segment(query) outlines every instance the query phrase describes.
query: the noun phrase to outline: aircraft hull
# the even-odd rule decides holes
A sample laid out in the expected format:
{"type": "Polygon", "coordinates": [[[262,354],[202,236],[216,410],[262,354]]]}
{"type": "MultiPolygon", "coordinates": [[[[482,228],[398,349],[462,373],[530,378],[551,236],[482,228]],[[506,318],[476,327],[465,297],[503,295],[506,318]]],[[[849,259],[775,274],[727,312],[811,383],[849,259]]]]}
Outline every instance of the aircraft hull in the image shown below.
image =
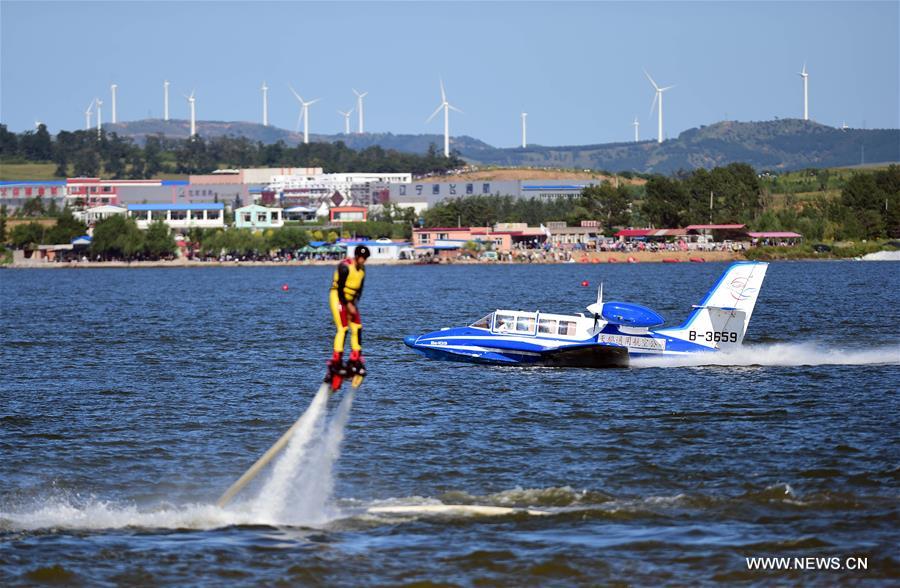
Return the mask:
{"type": "Polygon", "coordinates": [[[410,336],[405,338],[405,344],[430,359],[492,365],[600,368],[627,367],[629,355],[626,347],[600,344],[578,344],[560,348],[546,349],[501,341],[453,341],[451,345],[437,344],[442,343],[441,339],[430,338],[426,335],[421,337],[410,336]]]}

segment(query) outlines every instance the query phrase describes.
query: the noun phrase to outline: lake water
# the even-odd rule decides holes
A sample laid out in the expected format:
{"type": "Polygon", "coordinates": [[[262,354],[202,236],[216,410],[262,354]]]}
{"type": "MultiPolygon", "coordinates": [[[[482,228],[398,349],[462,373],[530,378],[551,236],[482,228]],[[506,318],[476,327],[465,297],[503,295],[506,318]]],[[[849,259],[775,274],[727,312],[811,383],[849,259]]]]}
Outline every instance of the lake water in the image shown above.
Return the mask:
{"type": "MultiPolygon", "coordinates": [[[[596,283],[603,280],[606,298],[643,303],[679,323],[726,266],[710,264],[371,267],[361,307],[370,376],[357,394],[344,430],[321,419],[305,454],[295,448],[223,510],[213,505],[220,494],[308,408],[322,377],[333,331],[326,301],[332,269],[319,267],[0,271],[2,387],[0,391],[0,585],[56,581],[95,584],[285,584],[357,585],[414,583],[555,585],[697,583],[728,581],[834,584],[867,580],[888,584],[900,577],[900,401],[900,264],[893,262],[771,263],[741,354],[707,365],[655,362],[614,370],[496,368],[426,360],[403,346],[402,336],[471,322],[499,306],[575,313],[594,300],[596,283]],[[745,556],[866,557],[867,571],[749,571],[745,556]],[[370,514],[368,507],[442,503],[520,507],[548,511],[550,515],[370,514]]],[[[328,400],[328,418],[341,417],[343,393],[328,400]]]]}

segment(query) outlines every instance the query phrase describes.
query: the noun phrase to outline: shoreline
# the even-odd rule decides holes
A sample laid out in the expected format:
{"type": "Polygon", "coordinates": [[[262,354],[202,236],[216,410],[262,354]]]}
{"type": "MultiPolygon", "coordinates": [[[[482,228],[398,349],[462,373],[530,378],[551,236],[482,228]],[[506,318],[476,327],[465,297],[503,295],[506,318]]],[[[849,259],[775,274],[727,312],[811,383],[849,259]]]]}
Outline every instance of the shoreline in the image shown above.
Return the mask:
{"type": "MultiPolygon", "coordinates": [[[[727,251],[707,251],[617,252],[590,251],[573,256],[571,261],[548,259],[501,261],[487,261],[468,259],[462,260],[442,261],[433,265],[537,265],[579,263],[584,264],[617,263],[640,263],[663,263],[670,259],[682,263],[689,263],[692,259],[707,262],[735,261],[747,259],[741,252],[727,251]]],[[[89,261],[57,262],[49,261],[24,263],[18,262],[1,266],[5,269],[121,269],[231,267],[300,267],[331,266],[339,260],[269,261],[208,261],[177,259],[154,261],[89,261]]],[[[421,262],[410,260],[369,260],[368,265],[422,265],[421,262]]]]}

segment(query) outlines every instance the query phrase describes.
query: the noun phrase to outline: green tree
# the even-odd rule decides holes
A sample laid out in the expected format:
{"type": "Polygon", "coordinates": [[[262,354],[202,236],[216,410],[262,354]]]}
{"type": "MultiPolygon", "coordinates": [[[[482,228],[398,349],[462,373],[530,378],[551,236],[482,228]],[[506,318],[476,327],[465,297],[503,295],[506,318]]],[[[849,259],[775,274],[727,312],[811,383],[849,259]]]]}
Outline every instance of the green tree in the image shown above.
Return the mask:
{"type": "Polygon", "coordinates": [[[645,185],[646,193],[643,204],[643,212],[650,222],[657,227],[668,228],[682,227],[686,225],[689,217],[689,194],[682,182],[662,176],[652,176],[645,185]]]}
{"type": "Polygon", "coordinates": [[[6,124],[0,124],[0,159],[10,159],[18,154],[18,138],[16,134],[9,131],[6,124]]]}
{"type": "Polygon", "coordinates": [[[54,176],[64,178],[68,177],[68,163],[67,159],[66,154],[63,150],[58,150],[54,156],[54,162],[56,163],[56,167],[54,171],[54,176]]]}
{"type": "Polygon", "coordinates": [[[162,171],[163,167],[161,155],[162,149],[162,139],[158,136],[147,136],[143,151],[144,167],[143,169],[145,178],[153,178],[162,171]]]}
{"type": "Polygon", "coordinates": [[[96,151],[89,147],[84,147],[77,152],[74,161],[74,167],[73,172],[76,177],[98,177],[100,170],[100,162],[99,157],[96,151]]]}
{"type": "Polygon", "coordinates": [[[135,149],[129,156],[128,177],[131,179],[141,179],[145,177],[145,167],[144,160],[139,150],[135,149]]]}
{"type": "Polygon", "coordinates": [[[8,214],[7,211],[7,204],[0,204],[0,243],[4,243],[6,238],[6,230],[8,214]]]}
{"type": "Polygon", "coordinates": [[[121,215],[113,215],[99,221],[95,226],[91,247],[91,252],[107,259],[111,257],[120,257],[124,259],[133,259],[143,251],[144,243],[144,236],[134,220],[121,215]]]}
{"type": "Polygon", "coordinates": [[[34,222],[16,225],[10,232],[10,242],[15,248],[22,249],[33,249],[43,242],[45,229],[40,223],[34,222]]]}
{"type": "Polygon", "coordinates": [[[75,218],[72,213],[68,208],[64,208],[61,214],[57,217],[55,225],[46,233],[46,242],[49,244],[68,244],[75,238],[85,234],[87,230],[87,226],[82,222],[75,218]]]}
{"type": "Polygon", "coordinates": [[[288,226],[273,231],[271,236],[268,240],[268,248],[280,251],[293,251],[309,244],[309,236],[306,231],[298,227],[292,227],[288,226]]]}
{"type": "Polygon", "coordinates": [[[148,257],[156,259],[173,255],[178,247],[168,225],[164,221],[160,220],[150,224],[144,236],[144,251],[148,257]]]}
{"type": "Polygon", "coordinates": [[[589,186],[582,190],[581,199],[582,204],[588,211],[593,220],[601,220],[603,227],[621,227],[630,225],[631,215],[631,199],[627,188],[623,185],[617,188],[608,183],[589,186]]]}
{"type": "Polygon", "coordinates": [[[38,197],[29,198],[22,204],[21,213],[24,216],[29,217],[44,216],[45,211],[42,198],[38,197]]]}

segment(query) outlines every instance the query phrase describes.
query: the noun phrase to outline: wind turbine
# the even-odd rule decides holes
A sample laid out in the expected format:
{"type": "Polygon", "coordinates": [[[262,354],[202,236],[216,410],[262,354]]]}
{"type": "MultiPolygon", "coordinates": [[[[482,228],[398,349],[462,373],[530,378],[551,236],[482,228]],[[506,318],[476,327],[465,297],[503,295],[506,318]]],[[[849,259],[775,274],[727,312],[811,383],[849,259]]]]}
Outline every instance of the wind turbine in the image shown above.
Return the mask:
{"type": "Polygon", "coordinates": [[[656,91],[650,111],[652,113],[654,107],[658,104],[658,143],[663,143],[663,93],[675,87],[674,85],[660,88],[646,70],[643,70],[646,76],[656,91]]]}
{"type": "Polygon", "coordinates": [[[358,125],[358,133],[363,135],[364,131],[364,122],[363,99],[366,95],[367,97],[368,92],[360,92],[355,89],[351,89],[357,97],[358,125]]]}
{"type": "Polygon", "coordinates": [[[635,142],[639,142],[639,128],[640,124],[638,118],[635,116],[633,123],[632,123],[634,127],[634,140],[635,142]]]}
{"type": "Polygon", "coordinates": [[[95,101],[97,108],[97,132],[98,138],[101,137],[102,125],[102,112],[101,108],[103,103],[98,97],[95,101]]]}
{"type": "Polygon", "coordinates": [[[349,121],[350,116],[355,109],[352,108],[345,112],[338,110],[337,112],[344,117],[344,134],[350,135],[350,119],[349,121]]]}
{"type": "Polygon", "coordinates": [[[192,88],[192,92],[189,96],[185,95],[190,107],[190,139],[193,139],[196,134],[196,127],[195,104],[196,100],[194,94],[195,92],[192,88]]]}
{"type": "Polygon", "coordinates": [[[169,87],[170,83],[168,80],[164,80],[164,85],[163,83],[164,91],[164,121],[169,121],[169,87]]]}
{"type": "Polygon", "coordinates": [[[527,127],[527,121],[526,121],[528,114],[527,112],[521,112],[522,130],[522,147],[523,149],[527,147],[527,133],[526,135],[527,127]]]}
{"type": "Polygon", "coordinates": [[[432,114],[426,121],[426,123],[430,122],[443,108],[444,112],[444,156],[448,158],[450,154],[449,147],[449,111],[453,110],[462,114],[463,112],[454,106],[453,106],[447,101],[442,79],[440,80],[441,98],[441,102],[432,114]]]}
{"type": "Polygon", "coordinates": [[[304,101],[292,86],[289,86],[292,92],[302,107],[300,117],[298,120],[298,127],[300,118],[303,119],[304,127],[304,144],[309,144],[309,120],[308,107],[322,99],[318,98],[310,101],[304,101]]]}
{"type": "Polygon", "coordinates": [[[268,126],[268,110],[267,97],[268,87],[264,81],[261,88],[263,101],[263,126],[268,126]]]}
{"type": "Polygon", "coordinates": [[[85,130],[89,130],[91,127],[92,111],[95,101],[93,98],[85,112],[85,130]]]}
{"type": "Polygon", "coordinates": [[[116,98],[117,84],[113,83],[110,87],[111,93],[111,106],[112,110],[111,115],[111,121],[114,125],[117,121],[117,115],[116,98]]]}
{"type": "Polygon", "coordinates": [[[802,79],[803,83],[803,120],[807,121],[809,120],[808,107],[808,79],[809,75],[806,69],[806,63],[804,62],[802,69],[798,74],[802,79]]]}

